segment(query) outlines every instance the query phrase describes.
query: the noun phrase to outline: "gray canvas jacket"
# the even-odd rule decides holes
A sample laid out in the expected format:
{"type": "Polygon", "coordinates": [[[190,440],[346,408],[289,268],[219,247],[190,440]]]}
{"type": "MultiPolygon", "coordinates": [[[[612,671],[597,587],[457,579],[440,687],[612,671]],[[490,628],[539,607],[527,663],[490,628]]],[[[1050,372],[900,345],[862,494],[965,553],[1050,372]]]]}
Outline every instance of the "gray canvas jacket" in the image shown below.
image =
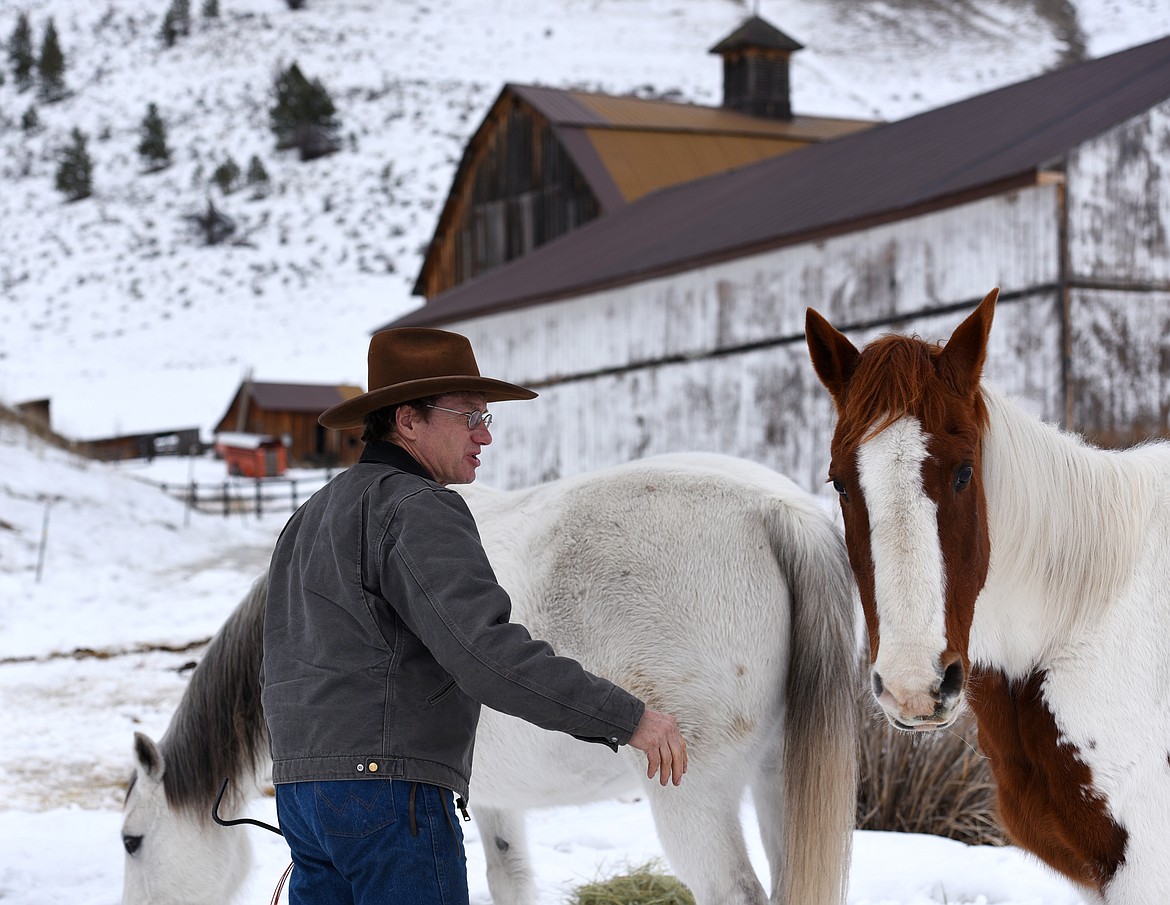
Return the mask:
{"type": "Polygon", "coordinates": [[[279,538],[270,564],[261,684],[276,783],[383,777],[436,784],[467,798],[474,738],[481,704],[549,728],[616,747],[627,742],[643,713],[643,703],[617,686],[584,670],[576,661],[556,656],[548,644],[532,639],[524,626],[509,622],[511,603],[488,564],[473,517],[460,495],[434,482],[411,456],[392,443],[369,443],[360,462],[332,480],[294,514],[279,538]]]}

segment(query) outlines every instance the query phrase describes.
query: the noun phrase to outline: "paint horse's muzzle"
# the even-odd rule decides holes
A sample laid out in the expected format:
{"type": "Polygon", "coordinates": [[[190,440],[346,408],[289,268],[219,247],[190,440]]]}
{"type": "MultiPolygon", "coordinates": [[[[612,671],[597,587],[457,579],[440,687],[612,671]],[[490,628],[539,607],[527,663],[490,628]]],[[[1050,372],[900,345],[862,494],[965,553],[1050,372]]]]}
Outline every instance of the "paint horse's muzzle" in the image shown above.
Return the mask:
{"type": "Polygon", "coordinates": [[[921,731],[945,728],[954,723],[962,709],[962,694],[965,676],[961,660],[955,654],[944,669],[939,670],[935,679],[924,688],[921,682],[908,681],[886,683],[875,666],[871,673],[874,696],[891,723],[900,730],[921,731]]]}

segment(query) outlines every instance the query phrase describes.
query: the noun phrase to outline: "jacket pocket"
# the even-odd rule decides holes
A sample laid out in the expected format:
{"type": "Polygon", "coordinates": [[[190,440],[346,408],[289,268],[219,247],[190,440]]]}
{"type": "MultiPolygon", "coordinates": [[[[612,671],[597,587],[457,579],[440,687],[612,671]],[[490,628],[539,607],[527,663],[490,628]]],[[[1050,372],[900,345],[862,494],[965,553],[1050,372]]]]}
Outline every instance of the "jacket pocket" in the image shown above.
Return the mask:
{"type": "Polygon", "coordinates": [[[318,822],[322,831],[328,836],[354,838],[367,836],[396,822],[397,818],[392,780],[347,780],[325,781],[316,783],[315,805],[318,822]]]}
{"type": "Polygon", "coordinates": [[[449,695],[456,686],[454,678],[450,678],[445,682],[435,691],[427,697],[426,702],[428,706],[433,706],[449,695]]]}

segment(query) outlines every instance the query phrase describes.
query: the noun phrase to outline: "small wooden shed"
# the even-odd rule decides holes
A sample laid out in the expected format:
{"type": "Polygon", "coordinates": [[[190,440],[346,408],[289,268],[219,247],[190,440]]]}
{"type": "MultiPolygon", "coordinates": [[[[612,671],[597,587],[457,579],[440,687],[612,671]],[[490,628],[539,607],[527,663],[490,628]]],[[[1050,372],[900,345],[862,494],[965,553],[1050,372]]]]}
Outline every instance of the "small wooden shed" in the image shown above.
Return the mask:
{"type": "Polygon", "coordinates": [[[244,379],[224,415],[214,429],[217,435],[227,432],[268,436],[279,440],[287,454],[288,464],[304,466],[346,466],[356,461],[361,452],[360,429],[337,431],[327,429],[318,424],[318,416],[328,408],[363,392],[360,386],[263,382],[244,379]]]}
{"type": "Polygon", "coordinates": [[[287,469],[287,452],[282,441],[269,435],[225,431],[216,435],[215,450],[224,461],[229,474],[244,477],[276,477],[284,474],[287,469]]]}

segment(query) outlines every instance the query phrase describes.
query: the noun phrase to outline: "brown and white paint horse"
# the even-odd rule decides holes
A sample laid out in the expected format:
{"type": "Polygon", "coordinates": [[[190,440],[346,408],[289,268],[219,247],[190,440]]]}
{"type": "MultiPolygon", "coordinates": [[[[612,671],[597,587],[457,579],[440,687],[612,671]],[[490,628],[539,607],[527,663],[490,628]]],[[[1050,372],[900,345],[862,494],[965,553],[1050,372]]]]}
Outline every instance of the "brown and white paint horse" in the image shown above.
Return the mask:
{"type": "Polygon", "coordinates": [[[1013,840],[1086,889],[1093,900],[1113,905],[1147,905],[1170,900],[1170,446],[1155,443],[1122,452],[1100,450],[1029,415],[980,379],[998,291],[992,291],[943,346],[904,336],[882,336],[860,351],[814,310],[807,312],[806,337],[815,370],[835,401],[838,419],[831,447],[830,478],[840,497],[849,552],[868,626],[874,695],[892,723],[908,731],[946,728],[969,700],[978,721],[980,741],[996,778],[1001,818],[1013,840]]]}

